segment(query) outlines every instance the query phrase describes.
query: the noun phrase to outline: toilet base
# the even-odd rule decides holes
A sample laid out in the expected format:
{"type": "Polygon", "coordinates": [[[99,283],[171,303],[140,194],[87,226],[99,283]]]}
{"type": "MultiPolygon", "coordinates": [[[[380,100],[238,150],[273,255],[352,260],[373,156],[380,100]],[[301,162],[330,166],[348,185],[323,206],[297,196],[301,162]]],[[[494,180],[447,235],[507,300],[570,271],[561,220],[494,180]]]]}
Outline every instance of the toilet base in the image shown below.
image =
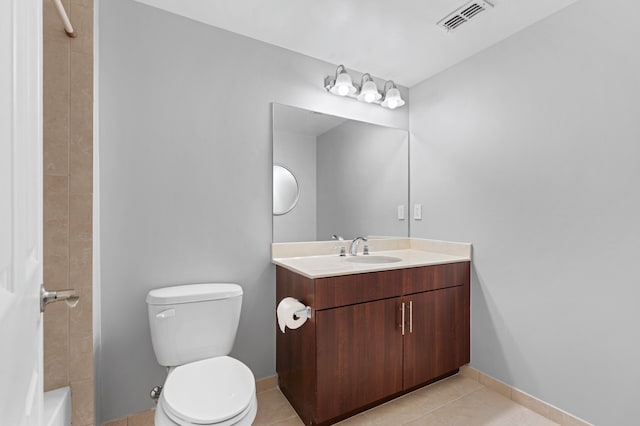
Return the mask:
{"type": "MultiPolygon", "coordinates": [[[[223,422],[211,424],[211,426],[251,426],[254,419],[255,419],[257,412],[257,399],[255,394],[254,394],[250,403],[250,408],[243,417],[229,419],[223,422]]],[[[154,420],[155,426],[189,426],[193,424],[188,422],[180,423],[175,422],[164,413],[163,399],[160,397],[156,410],[154,420]]],[[[202,426],[201,424],[196,426],[202,426]]]]}

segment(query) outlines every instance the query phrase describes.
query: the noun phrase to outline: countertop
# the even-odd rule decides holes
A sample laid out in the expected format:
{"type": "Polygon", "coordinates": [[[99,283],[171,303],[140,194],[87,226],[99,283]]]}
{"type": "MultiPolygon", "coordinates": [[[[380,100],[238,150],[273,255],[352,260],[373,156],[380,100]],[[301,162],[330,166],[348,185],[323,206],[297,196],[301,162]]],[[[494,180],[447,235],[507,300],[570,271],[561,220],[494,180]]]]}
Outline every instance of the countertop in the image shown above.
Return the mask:
{"type": "MultiPolygon", "coordinates": [[[[450,263],[462,262],[471,260],[471,245],[464,243],[450,243],[438,241],[437,244],[430,244],[430,240],[419,240],[416,245],[409,242],[408,246],[413,246],[412,248],[372,251],[369,256],[390,256],[402,259],[393,263],[381,263],[373,264],[349,262],[350,255],[342,257],[336,254],[326,255],[313,255],[282,257],[272,258],[273,263],[312,279],[319,278],[400,269],[450,263]],[[448,244],[456,245],[453,250],[447,248],[448,244]],[[444,248],[444,250],[433,251],[428,249],[444,248]]],[[[357,257],[366,257],[360,253],[357,257]]]]}

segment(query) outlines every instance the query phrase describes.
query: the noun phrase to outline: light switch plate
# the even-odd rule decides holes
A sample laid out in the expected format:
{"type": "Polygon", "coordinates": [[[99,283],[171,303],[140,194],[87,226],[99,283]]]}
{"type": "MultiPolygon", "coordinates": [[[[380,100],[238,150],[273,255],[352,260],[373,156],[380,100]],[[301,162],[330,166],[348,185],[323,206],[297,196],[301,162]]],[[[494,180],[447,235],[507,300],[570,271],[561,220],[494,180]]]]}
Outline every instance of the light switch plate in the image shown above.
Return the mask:
{"type": "Polygon", "coordinates": [[[422,205],[420,204],[415,204],[414,207],[414,219],[417,220],[421,220],[422,218],[422,205]]]}
{"type": "Polygon", "coordinates": [[[404,205],[398,205],[397,210],[397,216],[398,220],[405,220],[405,210],[404,205]]]}

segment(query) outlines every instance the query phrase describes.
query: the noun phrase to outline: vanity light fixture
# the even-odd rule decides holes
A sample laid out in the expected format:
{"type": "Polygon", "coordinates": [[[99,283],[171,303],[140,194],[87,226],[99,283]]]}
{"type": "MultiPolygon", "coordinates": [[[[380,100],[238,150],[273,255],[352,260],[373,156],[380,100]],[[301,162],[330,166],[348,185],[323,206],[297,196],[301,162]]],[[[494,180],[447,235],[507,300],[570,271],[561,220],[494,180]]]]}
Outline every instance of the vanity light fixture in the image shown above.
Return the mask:
{"type": "MultiPolygon", "coordinates": [[[[331,82],[331,87],[327,89],[332,93],[336,95],[343,96],[353,96],[357,91],[356,87],[353,84],[351,76],[348,73],[343,65],[339,65],[336,70],[336,74],[335,78],[331,82]]],[[[325,80],[325,87],[327,87],[327,79],[330,79],[329,75],[325,80]]]]}
{"type": "Polygon", "coordinates": [[[396,86],[394,82],[390,80],[385,83],[384,90],[384,98],[381,105],[390,109],[394,109],[402,106],[406,103],[402,98],[399,90],[396,86]],[[391,87],[387,88],[390,82],[391,87]]]}
{"type": "Polygon", "coordinates": [[[335,76],[329,76],[325,77],[324,84],[326,90],[335,95],[354,98],[362,102],[378,104],[386,108],[393,109],[403,106],[405,102],[402,98],[399,90],[393,81],[390,80],[385,83],[383,93],[380,92],[375,82],[369,73],[362,74],[360,85],[354,85],[351,77],[343,65],[339,65],[336,69],[335,76]]]}
{"type": "Polygon", "coordinates": [[[356,98],[359,100],[367,103],[371,103],[375,101],[379,101],[382,97],[374,81],[369,73],[364,73],[361,80],[360,91],[356,98]]]}

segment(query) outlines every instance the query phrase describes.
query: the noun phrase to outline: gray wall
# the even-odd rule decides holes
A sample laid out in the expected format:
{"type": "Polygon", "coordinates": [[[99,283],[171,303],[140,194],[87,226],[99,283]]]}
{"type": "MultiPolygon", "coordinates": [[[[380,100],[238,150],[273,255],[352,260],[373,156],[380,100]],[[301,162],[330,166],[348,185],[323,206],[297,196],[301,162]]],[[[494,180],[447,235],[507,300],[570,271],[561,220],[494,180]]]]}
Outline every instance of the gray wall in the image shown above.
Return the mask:
{"type": "Polygon", "coordinates": [[[269,258],[272,235],[272,204],[271,101],[400,128],[408,129],[408,107],[392,111],[327,94],[322,85],[323,77],[334,73],[336,64],[329,64],[147,7],[129,0],[99,1],[99,107],[101,274],[101,341],[97,381],[103,421],[151,408],[148,390],[164,380],[164,369],[157,365],[152,349],[144,298],[149,289],[175,284],[212,281],[240,282],[244,288],[243,311],[233,355],[249,365],[258,379],[275,373],[275,274],[269,258]]]}
{"type": "Polygon", "coordinates": [[[408,207],[408,135],[406,131],[351,121],[340,125],[317,137],[317,203],[318,207],[317,222],[317,235],[319,240],[329,240],[334,233],[340,235],[347,239],[368,235],[389,236],[408,236],[408,219],[397,220],[397,205],[408,207]]]}
{"type": "Polygon", "coordinates": [[[316,241],[316,136],[273,130],[273,163],[286,166],[297,178],[299,189],[299,199],[294,209],[283,215],[273,215],[273,242],[310,241],[316,241]]]}
{"type": "Polygon", "coordinates": [[[412,236],[473,242],[474,264],[472,291],[472,364],[480,370],[598,425],[636,425],[637,417],[640,346],[640,281],[637,270],[640,255],[640,58],[640,26],[619,24],[619,16],[640,16],[640,3],[620,0],[608,1],[583,0],[476,56],[411,89],[411,200],[425,205],[423,221],[412,221],[412,236]]]}

